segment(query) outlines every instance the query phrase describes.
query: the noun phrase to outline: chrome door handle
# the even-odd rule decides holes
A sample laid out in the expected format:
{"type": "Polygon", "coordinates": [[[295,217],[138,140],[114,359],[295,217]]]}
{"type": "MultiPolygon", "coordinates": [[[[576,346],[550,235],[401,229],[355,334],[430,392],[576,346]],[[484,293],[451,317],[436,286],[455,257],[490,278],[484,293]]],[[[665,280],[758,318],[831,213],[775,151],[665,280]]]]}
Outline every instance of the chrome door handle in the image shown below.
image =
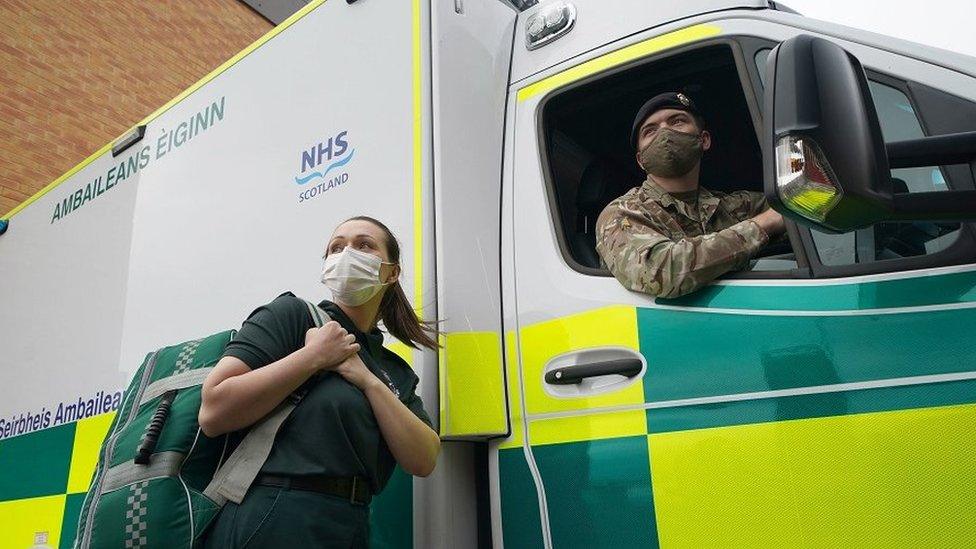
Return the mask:
{"type": "Polygon", "coordinates": [[[611,375],[621,375],[631,378],[637,375],[642,371],[643,365],[641,360],[636,358],[624,358],[562,367],[545,372],[545,382],[552,385],[566,385],[579,384],[583,379],[600,376],[611,375]]]}

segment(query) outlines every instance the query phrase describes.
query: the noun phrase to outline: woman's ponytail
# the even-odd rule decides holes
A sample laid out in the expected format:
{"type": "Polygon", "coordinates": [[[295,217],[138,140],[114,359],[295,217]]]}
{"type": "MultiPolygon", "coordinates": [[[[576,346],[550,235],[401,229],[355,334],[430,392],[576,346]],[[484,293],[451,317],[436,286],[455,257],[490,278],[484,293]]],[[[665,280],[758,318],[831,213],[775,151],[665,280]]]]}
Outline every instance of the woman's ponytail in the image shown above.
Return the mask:
{"type": "Polygon", "coordinates": [[[381,301],[379,315],[388,332],[401,341],[411,347],[416,349],[418,345],[433,350],[440,346],[436,340],[438,332],[436,326],[433,322],[420,321],[408,301],[398,280],[388,288],[381,301]]]}

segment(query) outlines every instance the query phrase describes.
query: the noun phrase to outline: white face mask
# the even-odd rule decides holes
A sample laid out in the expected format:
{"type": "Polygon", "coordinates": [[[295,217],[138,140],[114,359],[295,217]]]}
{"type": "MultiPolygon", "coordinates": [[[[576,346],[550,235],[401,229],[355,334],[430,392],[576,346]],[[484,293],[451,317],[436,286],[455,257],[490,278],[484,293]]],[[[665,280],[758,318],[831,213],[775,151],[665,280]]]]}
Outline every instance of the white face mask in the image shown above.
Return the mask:
{"type": "Polygon", "coordinates": [[[380,280],[380,268],[383,262],[380,258],[373,255],[347,247],[341,252],[329,254],[326,258],[320,281],[332,291],[334,301],[350,306],[359,306],[369,301],[387,285],[380,280]]]}

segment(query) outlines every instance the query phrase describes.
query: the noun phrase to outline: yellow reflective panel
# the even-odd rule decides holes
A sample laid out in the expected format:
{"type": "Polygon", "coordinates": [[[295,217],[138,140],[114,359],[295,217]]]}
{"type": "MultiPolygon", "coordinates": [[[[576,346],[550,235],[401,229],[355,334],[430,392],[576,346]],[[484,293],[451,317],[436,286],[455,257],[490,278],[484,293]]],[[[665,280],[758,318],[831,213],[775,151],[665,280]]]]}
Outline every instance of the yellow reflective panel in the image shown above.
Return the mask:
{"type": "Polygon", "coordinates": [[[530,421],[530,439],[533,446],[569,442],[577,442],[647,434],[646,412],[642,409],[621,412],[593,414],[535,420],[530,421]]]}
{"type": "Polygon", "coordinates": [[[721,34],[721,28],[712,24],[699,24],[655,37],[601,56],[561,72],[520,89],[517,94],[518,101],[523,101],[536,95],[543,94],[575,81],[631,61],[665,50],[721,34]]]}
{"type": "Polygon", "coordinates": [[[391,340],[383,344],[389,350],[404,360],[408,365],[413,366],[413,349],[400,341],[392,338],[391,340]]]}
{"type": "Polygon", "coordinates": [[[0,502],[0,547],[19,548],[27,549],[34,546],[35,534],[47,532],[47,545],[51,547],[59,547],[66,495],[62,494],[53,496],[0,502]]]}
{"type": "Polygon", "coordinates": [[[976,421],[976,404],[798,420],[649,435],[649,447],[653,494],[661,546],[670,548],[731,547],[887,548],[902,547],[976,547],[976,443],[972,432],[976,421]]]}
{"type": "Polygon", "coordinates": [[[423,219],[423,182],[424,178],[423,163],[423,81],[422,12],[420,0],[412,0],[412,69],[413,147],[413,208],[414,232],[413,236],[414,254],[413,260],[414,284],[414,297],[413,306],[419,318],[423,318],[423,234],[424,230],[423,219]]]}
{"type": "Polygon", "coordinates": [[[439,434],[443,437],[446,433],[448,422],[447,416],[448,412],[448,407],[445,403],[447,392],[447,383],[446,352],[446,334],[439,333],[438,338],[438,342],[442,349],[438,352],[438,389],[439,407],[438,411],[439,425],[439,434]]]}
{"type": "Polygon", "coordinates": [[[544,389],[543,370],[547,362],[554,357],[568,352],[601,347],[622,347],[639,351],[636,308],[627,306],[611,306],[536,324],[523,328],[521,334],[521,357],[525,388],[526,407],[530,416],[534,414],[644,403],[643,385],[640,380],[620,390],[596,396],[581,398],[557,398],[546,393],[544,389]]]}
{"type": "Polygon", "coordinates": [[[110,412],[81,420],[76,423],[67,489],[69,493],[82,493],[87,492],[92,479],[98,459],[101,445],[117,412],[110,412]]]}
{"type": "Polygon", "coordinates": [[[501,354],[502,343],[496,332],[461,332],[447,335],[443,340],[445,347],[440,355],[444,357],[440,370],[442,380],[441,405],[441,435],[448,436],[480,435],[505,433],[507,424],[501,354]]]}

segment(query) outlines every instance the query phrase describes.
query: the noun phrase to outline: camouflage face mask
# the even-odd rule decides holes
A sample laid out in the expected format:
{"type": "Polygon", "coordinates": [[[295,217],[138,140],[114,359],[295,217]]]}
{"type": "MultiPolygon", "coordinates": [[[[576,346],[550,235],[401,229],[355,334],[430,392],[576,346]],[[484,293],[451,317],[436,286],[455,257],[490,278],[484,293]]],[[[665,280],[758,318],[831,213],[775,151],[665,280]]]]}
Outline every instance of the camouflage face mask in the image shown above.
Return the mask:
{"type": "Polygon", "coordinates": [[[702,149],[701,134],[690,134],[676,131],[666,128],[657,129],[656,134],[647,147],[640,151],[639,158],[640,164],[648,174],[664,178],[673,178],[685,175],[698,163],[702,155],[702,149]]]}

